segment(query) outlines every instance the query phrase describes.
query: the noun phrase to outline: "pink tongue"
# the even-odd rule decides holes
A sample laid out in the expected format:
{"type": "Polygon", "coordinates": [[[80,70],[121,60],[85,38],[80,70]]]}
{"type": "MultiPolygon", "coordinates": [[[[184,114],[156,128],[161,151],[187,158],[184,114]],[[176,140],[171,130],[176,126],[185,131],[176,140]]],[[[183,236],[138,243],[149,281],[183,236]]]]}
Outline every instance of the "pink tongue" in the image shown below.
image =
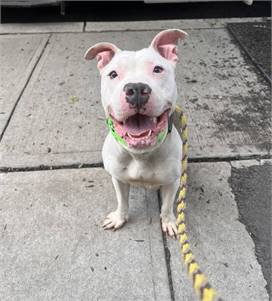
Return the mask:
{"type": "Polygon", "coordinates": [[[147,131],[151,129],[153,129],[154,125],[155,125],[152,119],[152,118],[149,117],[144,115],[136,114],[136,115],[129,117],[126,121],[123,127],[126,132],[128,132],[133,135],[140,135],[147,131]]]}

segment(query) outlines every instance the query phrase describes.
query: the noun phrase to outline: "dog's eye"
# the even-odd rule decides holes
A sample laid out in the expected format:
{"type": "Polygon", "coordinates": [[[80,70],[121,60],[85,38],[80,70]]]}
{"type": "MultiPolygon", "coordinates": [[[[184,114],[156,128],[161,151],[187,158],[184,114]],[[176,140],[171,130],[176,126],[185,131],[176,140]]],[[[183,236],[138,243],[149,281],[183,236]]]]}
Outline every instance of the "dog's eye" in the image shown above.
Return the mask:
{"type": "Polygon", "coordinates": [[[112,71],[107,75],[111,78],[109,79],[113,79],[117,77],[118,76],[117,72],[113,70],[114,71],[112,71]]]}
{"type": "Polygon", "coordinates": [[[162,73],[164,71],[163,67],[159,66],[155,66],[153,70],[154,73],[162,73]]]}

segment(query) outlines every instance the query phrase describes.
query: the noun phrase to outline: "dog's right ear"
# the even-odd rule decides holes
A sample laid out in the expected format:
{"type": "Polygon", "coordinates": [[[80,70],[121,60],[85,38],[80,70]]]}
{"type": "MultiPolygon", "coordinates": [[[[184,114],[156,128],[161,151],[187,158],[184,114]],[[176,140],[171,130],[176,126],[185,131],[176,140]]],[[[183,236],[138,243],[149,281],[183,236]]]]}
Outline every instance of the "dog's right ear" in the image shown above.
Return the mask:
{"type": "Polygon", "coordinates": [[[84,55],[85,59],[90,60],[96,58],[98,62],[97,64],[97,68],[101,71],[112,59],[116,53],[120,51],[120,49],[113,44],[109,43],[103,43],[105,42],[96,44],[88,49],[84,55]]]}

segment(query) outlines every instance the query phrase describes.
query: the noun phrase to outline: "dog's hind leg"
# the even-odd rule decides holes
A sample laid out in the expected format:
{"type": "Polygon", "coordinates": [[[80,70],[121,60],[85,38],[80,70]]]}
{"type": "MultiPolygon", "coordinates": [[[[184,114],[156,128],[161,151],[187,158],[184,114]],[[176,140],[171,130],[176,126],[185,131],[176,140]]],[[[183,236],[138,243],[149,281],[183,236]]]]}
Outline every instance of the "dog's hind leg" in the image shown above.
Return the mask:
{"type": "Polygon", "coordinates": [[[109,214],[106,218],[103,224],[103,228],[106,230],[110,229],[115,230],[120,228],[127,222],[128,218],[128,205],[129,193],[130,185],[128,184],[123,183],[116,179],[112,177],[112,180],[116,193],[118,205],[117,204],[117,209],[109,214]]]}
{"type": "Polygon", "coordinates": [[[161,218],[162,228],[163,232],[167,233],[170,237],[176,238],[177,234],[177,232],[176,219],[173,211],[173,207],[176,196],[176,194],[179,188],[179,184],[180,182],[178,178],[175,182],[167,185],[161,186],[160,190],[161,200],[162,198],[161,214],[161,218]]]}

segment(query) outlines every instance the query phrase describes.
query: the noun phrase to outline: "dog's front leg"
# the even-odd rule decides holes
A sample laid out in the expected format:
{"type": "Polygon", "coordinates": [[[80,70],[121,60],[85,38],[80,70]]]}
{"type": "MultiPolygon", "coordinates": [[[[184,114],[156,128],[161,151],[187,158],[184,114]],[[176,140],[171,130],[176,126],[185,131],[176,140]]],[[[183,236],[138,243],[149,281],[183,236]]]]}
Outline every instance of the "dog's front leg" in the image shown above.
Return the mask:
{"type": "Polygon", "coordinates": [[[177,231],[176,220],[175,216],[173,212],[173,205],[175,200],[176,194],[179,188],[179,180],[178,178],[175,182],[167,185],[163,185],[160,189],[161,198],[162,200],[161,215],[162,230],[170,236],[175,238],[177,235],[177,231]]]}
{"type": "Polygon", "coordinates": [[[128,219],[128,207],[129,191],[130,185],[122,182],[112,177],[112,180],[116,193],[118,205],[117,204],[117,209],[109,214],[106,218],[103,224],[103,228],[107,230],[110,229],[116,230],[122,227],[128,219]]]}

